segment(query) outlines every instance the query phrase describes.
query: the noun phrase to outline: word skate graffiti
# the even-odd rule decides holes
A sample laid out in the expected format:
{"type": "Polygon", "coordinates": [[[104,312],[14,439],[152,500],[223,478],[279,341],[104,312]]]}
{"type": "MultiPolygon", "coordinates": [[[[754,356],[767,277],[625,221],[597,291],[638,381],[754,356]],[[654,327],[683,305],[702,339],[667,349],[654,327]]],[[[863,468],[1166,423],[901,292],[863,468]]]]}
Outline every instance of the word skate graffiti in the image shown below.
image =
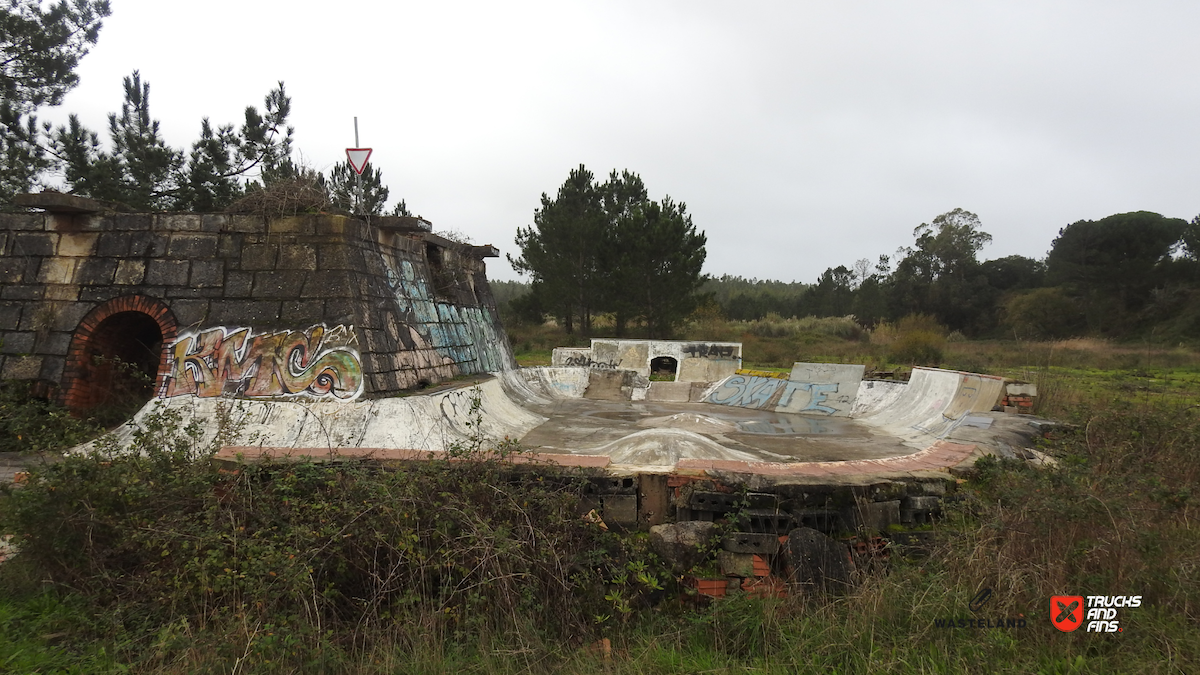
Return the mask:
{"type": "Polygon", "coordinates": [[[703,343],[689,343],[682,348],[682,352],[693,358],[699,357],[702,358],[735,358],[737,349],[735,345],[726,345],[703,343]]]}
{"type": "Polygon", "coordinates": [[[601,361],[593,360],[589,355],[583,354],[568,355],[564,361],[564,366],[571,367],[587,367],[597,369],[616,370],[618,363],[615,361],[601,361]]]}
{"type": "Polygon", "coordinates": [[[807,405],[796,412],[815,412],[830,414],[837,412],[835,408],[824,405],[828,396],[837,392],[839,384],[835,383],[816,384],[805,382],[797,382],[769,377],[736,375],[727,379],[724,384],[708,396],[708,402],[717,404],[749,408],[780,408],[788,406],[797,391],[810,393],[811,397],[807,405]]]}
{"type": "Polygon", "coordinates": [[[359,353],[349,345],[358,343],[353,327],[337,326],[331,329],[319,324],[305,331],[287,330],[255,335],[250,328],[213,328],[198,332],[183,332],[168,349],[167,379],[161,395],[165,398],[187,395],[202,397],[233,396],[251,398],[309,397],[330,397],[342,400],[355,399],[364,387],[359,353]]]}

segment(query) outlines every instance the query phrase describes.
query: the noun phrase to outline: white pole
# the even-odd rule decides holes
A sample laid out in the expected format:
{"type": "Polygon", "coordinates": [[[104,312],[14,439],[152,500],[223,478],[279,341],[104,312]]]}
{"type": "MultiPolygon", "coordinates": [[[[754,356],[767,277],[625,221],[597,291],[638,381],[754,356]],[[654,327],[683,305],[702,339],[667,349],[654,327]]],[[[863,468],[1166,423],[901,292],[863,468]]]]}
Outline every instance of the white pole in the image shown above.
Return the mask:
{"type": "MultiPolygon", "coordinates": [[[[361,174],[356,171],[356,179],[357,205],[356,212],[361,215],[364,209],[363,200],[364,202],[361,180],[361,174]]],[[[355,139],[355,148],[360,148],[357,116],[354,117],[355,139]]]]}

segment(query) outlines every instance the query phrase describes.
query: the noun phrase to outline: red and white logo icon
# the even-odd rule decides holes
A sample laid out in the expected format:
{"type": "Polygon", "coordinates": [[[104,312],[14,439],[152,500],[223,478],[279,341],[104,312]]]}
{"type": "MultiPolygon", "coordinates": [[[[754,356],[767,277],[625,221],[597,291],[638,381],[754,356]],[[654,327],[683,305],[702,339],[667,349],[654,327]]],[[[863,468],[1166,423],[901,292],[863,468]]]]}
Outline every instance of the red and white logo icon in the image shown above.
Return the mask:
{"type": "Polygon", "coordinates": [[[1052,596],[1049,605],[1049,616],[1054,626],[1061,631],[1068,632],[1076,630],[1083,623],[1084,609],[1084,600],[1082,596],[1052,596]]]}

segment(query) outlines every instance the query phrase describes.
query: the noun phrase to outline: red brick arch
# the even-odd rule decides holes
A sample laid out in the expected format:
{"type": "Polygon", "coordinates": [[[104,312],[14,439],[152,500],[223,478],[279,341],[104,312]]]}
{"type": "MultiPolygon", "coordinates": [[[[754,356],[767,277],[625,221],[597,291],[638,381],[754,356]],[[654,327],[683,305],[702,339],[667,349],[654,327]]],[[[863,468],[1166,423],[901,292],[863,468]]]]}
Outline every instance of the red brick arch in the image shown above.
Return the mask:
{"type": "Polygon", "coordinates": [[[131,295],[112,299],[94,308],[82,319],[72,335],[60,391],[62,403],[74,413],[82,413],[102,403],[106,374],[95,363],[95,357],[119,355],[127,346],[128,335],[122,333],[123,327],[147,331],[153,323],[161,334],[161,345],[156,371],[154,392],[161,391],[166,378],[167,348],[177,335],[177,322],[169,307],[160,300],[138,295],[131,295]]]}

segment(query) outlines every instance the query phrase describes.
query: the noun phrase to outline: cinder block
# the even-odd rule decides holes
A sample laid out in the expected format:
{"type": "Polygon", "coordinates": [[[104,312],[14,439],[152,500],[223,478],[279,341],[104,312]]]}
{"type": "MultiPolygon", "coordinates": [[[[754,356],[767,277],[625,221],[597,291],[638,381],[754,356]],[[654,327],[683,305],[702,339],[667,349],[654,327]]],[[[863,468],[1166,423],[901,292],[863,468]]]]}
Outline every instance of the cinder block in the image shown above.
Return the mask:
{"type": "Polygon", "coordinates": [[[638,501],[636,495],[607,495],[602,498],[603,508],[603,517],[606,523],[621,525],[628,527],[636,525],[638,520],[638,501]]]}
{"type": "Polygon", "coordinates": [[[780,548],[779,537],[772,533],[735,532],[722,538],[722,548],[727,551],[738,553],[769,555],[777,553],[780,548]]]}

